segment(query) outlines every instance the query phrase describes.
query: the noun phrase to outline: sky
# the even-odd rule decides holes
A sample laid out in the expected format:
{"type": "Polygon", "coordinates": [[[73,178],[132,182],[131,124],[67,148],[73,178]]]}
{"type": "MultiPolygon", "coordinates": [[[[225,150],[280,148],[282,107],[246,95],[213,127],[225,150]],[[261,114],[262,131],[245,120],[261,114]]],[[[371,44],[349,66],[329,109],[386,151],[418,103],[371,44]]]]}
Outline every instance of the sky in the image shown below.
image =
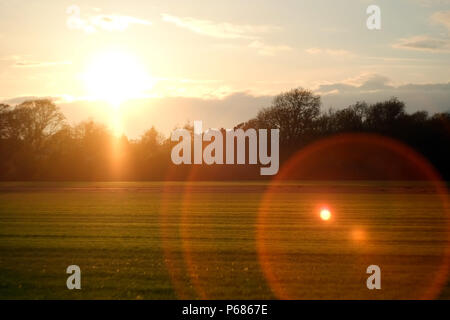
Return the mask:
{"type": "Polygon", "coordinates": [[[262,108],[269,106],[274,95],[300,86],[321,95],[324,109],[333,108],[338,109],[361,100],[373,102],[396,96],[407,103],[407,111],[427,110],[430,114],[450,110],[450,0],[318,0],[176,1],[130,0],[126,1],[0,0],[0,101],[13,105],[32,98],[51,98],[60,106],[68,121],[73,124],[90,118],[107,124],[114,130],[136,138],[153,125],[167,135],[176,126],[195,120],[204,120],[204,127],[231,127],[252,117],[262,108]],[[381,30],[369,30],[366,25],[368,5],[378,5],[381,10],[381,30]]]}

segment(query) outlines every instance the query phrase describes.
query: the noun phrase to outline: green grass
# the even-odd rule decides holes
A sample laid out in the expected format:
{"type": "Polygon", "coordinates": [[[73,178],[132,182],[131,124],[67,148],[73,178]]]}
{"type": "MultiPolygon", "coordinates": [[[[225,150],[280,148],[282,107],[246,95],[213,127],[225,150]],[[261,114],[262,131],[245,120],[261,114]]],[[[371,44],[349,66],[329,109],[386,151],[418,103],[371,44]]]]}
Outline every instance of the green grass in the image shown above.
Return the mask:
{"type": "MultiPolygon", "coordinates": [[[[444,252],[448,246],[448,217],[444,214],[440,200],[427,185],[418,183],[348,182],[325,182],[287,183],[278,187],[267,207],[260,208],[268,184],[261,182],[203,183],[76,183],[0,183],[0,299],[142,299],[210,298],[217,299],[267,299],[281,297],[308,298],[420,298],[443,267],[444,252]],[[382,271],[382,291],[367,291],[365,268],[371,264],[379,264],[382,271]],[[82,290],[67,290],[65,269],[72,264],[79,265],[82,271],[82,290]],[[317,218],[317,205],[327,203],[333,211],[332,221],[324,222],[317,218]]],[[[450,298],[448,285],[440,291],[439,298],[450,298]]]]}

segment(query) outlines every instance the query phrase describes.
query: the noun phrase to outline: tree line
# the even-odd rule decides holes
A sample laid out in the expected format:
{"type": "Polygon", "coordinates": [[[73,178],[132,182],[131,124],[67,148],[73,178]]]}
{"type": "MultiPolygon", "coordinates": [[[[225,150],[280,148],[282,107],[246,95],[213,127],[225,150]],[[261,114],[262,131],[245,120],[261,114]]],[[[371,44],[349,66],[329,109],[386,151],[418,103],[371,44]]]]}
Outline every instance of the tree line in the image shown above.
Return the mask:
{"type": "MultiPolygon", "coordinates": [[[[198,166],[193,173],[192,166],[176,166],[172,164],[170,156],[171,150],[176,143],[165,137],[153,127],[146,131],[140,138],[132,140],[125,136],[117,137],[112,134],[105,125],[89,120],[70,126],[59,109],[51,100],[44,99],[24,102],[15,106],[0,104],[0,180],[84,181],[107,180],[176,180],[195,179],[199,180],[218,179],[222,180],[261,179],[258,167],[247,165],[217,166],[198,166]]],[[[437,113],[430,116],[426,111],[419,111],[411,114],[406,112],[404,103],[396,98],[372,104],[359,102],[338,110],[321,111],[321,98],[313,92],[299,88],[284,92],[275,97],[271,105],[260,110],[255,117],[237,125],[234,129],[280,129],[280,166],[297,151],[320,139],[343,133],[374,133],[399,140],[408,145],[426,157],[435,167],[445,179],[450,180],[450,112],[437,113]]],[[[185,128],[193,130],[188,123],[185,128]]]]}

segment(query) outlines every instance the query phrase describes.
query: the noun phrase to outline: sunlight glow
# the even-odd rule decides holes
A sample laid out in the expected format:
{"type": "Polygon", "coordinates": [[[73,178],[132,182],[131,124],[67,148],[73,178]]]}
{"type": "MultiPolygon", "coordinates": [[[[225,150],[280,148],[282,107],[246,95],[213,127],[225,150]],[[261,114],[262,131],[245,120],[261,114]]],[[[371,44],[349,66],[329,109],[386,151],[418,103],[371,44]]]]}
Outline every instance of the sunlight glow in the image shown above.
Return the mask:
{"type": "Polygon", "coordinates": [[[366,233],[364,229],[357,227],[359,228],[354,228],[351,232],[351,236],[353,240],[357,242],[361,242],[365,241],[367,237],[366,233]]]}
{"type": "Polygon", "coordinates": [[[150,90],[154,84],[152,79],[146,72],[143,67],[139,62],[137,58],[127,53],[116,51],[110,51],[95,56],[87,68],[83,76],[86,87],[89,97],[109,102],[112,107],[118,109],[121,103],[129,99],[142,97],[146,91],[150,90]]]}
{"type": "Polygon", "coordinates": [[[331,212],[328,209],[324,208],[322,210],[321,208],[320,214],[320,218],[325,221],[326,221],[330,220],[331,216],[331,212]]]}

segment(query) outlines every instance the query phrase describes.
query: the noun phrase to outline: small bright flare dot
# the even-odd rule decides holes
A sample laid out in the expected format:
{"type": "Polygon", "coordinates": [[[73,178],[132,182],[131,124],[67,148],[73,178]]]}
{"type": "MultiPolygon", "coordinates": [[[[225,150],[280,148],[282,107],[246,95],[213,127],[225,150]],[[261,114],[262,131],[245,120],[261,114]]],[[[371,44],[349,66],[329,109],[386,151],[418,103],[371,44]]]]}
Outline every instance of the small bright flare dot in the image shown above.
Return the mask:
{"type": "Polygon", "coordinates": [[[325,209],[321,209],[320,214],[320,218],[325,221],[328,221],[331,217],[331,212],[327,209],[323,208],[325,209]]]}

